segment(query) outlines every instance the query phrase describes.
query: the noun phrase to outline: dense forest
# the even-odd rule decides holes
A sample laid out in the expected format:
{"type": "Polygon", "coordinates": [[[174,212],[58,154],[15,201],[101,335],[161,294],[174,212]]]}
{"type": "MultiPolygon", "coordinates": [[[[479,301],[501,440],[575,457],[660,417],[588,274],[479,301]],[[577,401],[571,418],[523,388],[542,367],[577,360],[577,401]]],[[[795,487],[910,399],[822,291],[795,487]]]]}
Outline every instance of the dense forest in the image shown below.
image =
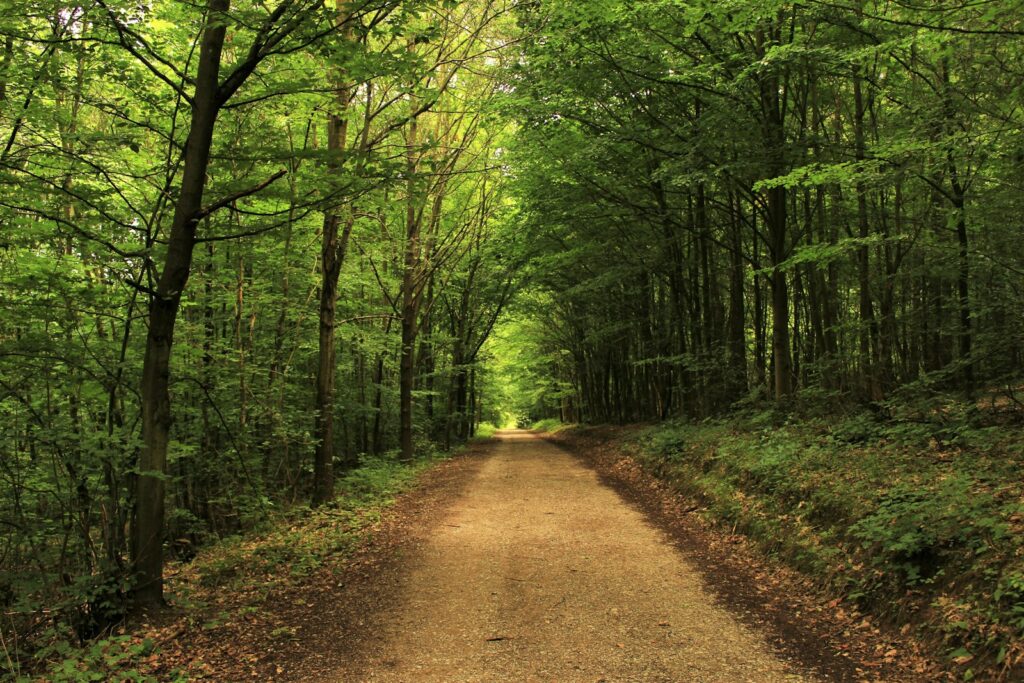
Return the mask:
{"type": "Polygon", "coordinates": [[[927,417],[949,405],[1020,407],[1024,311],[1024,4],[1017,0],[916,3],[882,0],[645,0],[338,0],[87,2],[0,0],[0,593],[6,639],[27,652],[57,623],[83,640],[99,635],[131,609],[163,603],[166,563],[190,558],[202,545],[252,529],[280,510],[334,504],[336,476],[376,457],[407,461],[466,442],[483,421],[633,422],[718,416],[743,405],[828,412],[859,404],[882,416],[927,417]]]}
{"type": "Polygon", "coordinates": [[[484,338],[517,286],[516,234],[504,228],[511,212],[499,149],[507,125],[493,108],[511,16],[503,3],[404,2],[239,4],[208,4],[6,4],[3,17],[2,102],[2,419],[2,599],[17,615],[14,629],[42,628],[48,608],[66,610],[84,636],[103,628],[131,602],[160,603],[164,555],[189,553],[204,540],[240,532],[281,505],[332,500],[334,470],[351,467],[361,455],[400,450],[404,459],[431,442],[447,445],[468,438],[480,390],[473,366],[484,338]]]}
{"type": "Polygon", "coordinates": [[[544,41],[532,42],[510,80],[519,96],[512,108],[524,123],[517,136],[517,177],[527,224],[545,246],[545,268],[535,284],[544,294],[546,349],[556,355],[563,418],[601,421],[711,415],[753,395],[785,402],[799,393],[810,400],[882,402],[908,388],[919,394],[956,390],[969,398],[1012,388],[1021,375],[1022,301],[1021,181],[1022,157],[1019,50],[1022,14],[1016,3],[806,3],[572,3],[542,15],[544,41]]]}

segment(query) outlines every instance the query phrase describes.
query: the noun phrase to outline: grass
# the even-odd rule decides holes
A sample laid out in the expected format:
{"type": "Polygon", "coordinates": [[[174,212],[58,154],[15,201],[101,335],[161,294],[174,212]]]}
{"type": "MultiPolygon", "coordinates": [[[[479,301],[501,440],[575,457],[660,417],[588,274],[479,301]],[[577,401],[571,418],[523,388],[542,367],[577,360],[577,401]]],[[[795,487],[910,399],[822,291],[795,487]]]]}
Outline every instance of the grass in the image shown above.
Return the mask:
{"type": "Polygon", "coordinates": [[[899,624],[922,624],[930,636],[941,640],[951,660],[961,665],[966,679],[974,676],[974,666],[1007,666],[1024,659],[1024,430],[971,424],[971,420],[949,422],[881,420],[870,414],[858,414],[835,421],[824,418],[779,423],[777,414],[752,414],[740,419],[666,423],[641,430],[625,447],[645,469],[701,502],[714,522],[748,535],[765,550],[871,611],[899,624]]]}

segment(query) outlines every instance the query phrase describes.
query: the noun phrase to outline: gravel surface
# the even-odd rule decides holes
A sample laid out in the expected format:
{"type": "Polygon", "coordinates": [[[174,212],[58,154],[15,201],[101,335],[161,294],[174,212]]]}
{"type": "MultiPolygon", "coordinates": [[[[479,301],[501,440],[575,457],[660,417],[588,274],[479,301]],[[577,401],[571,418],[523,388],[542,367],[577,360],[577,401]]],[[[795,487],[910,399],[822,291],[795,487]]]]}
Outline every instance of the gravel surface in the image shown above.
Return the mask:
{"type": "Polygon", "coordinates": [[[470,484],[403,560],[405,567],[394,601],[367,615],[357,652],[328,680],[434,682],[489,681],[642,681],[730,683],[815,680],[771,650],[763,638],[717,605],[694,568],[673,547],[670,540],[569,454],[527,432],[500,432],[501,442],[476,473],[470,484]]]}

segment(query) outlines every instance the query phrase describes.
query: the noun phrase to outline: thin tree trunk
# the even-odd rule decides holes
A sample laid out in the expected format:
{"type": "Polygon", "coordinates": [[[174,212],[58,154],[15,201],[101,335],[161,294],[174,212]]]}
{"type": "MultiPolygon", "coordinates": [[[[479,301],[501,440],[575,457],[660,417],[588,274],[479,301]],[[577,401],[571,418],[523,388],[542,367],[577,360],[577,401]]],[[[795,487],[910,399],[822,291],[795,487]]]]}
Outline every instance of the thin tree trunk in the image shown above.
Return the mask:
{"type": "MultiPolygon", "coordinates": [[[[407,162],[406,233],[402,287],[401,328],[400,387],[400,453],[403,460],[411,460],[414,455],[413,432],[413,412],[412,397],[415,379],[415,351],[417,316],[417,303],[416,288],[418,284],[420,253],[420,214],[418,210],[417,184],[416,177],[417,169],[418,117],[414,116],[410,119],[407,134],[407,162]]],[[[415,100],[410,105],[415,111],[415,100]]],[[[413,46],[410,42],[410,52],[413,46]]]]}
{"type": "MultiPolygon", "coordinates": [[[[870,251],[866,241],[870,235],[867,200],[867,191],[863,179],[856,182],[858,237],[862,242],[857,251],[860,325],[859,342],[859,351],[861,370],[861,383],[865,397],[873,401],[879,401],[884,398],[877,375],[877,347],[878,327],[874,312],[870,283],[870,251]]],[[[864,131],[864,120],[866,109],[862,92],[862,78],[858,69],[853,80],[854,110],[853,128],[854,132],[855,158],[859,161],[864,161],[866,157],[866,147],[864,131]]]]}
{"type": "Polygon", "coordinates": [[[733,402],[739,399],[747,392],[746,336],[745,313],[745,284],[739,211],[743,205],[737,197],[732,221],[730,258],[729,309],[727,324],[728,344],[729,382],[728,399],[733,402]]]}
{"type": "MultiPolygon", "coordinates": [[[[788,256],[787,233],[787,212],[788,190],[780,185],[767,189],[767,209],[766,213],[768,249],[772,270],[770,279],[772,322],[772,353],[774,372],[774,394],[776,399],[783,399],[793,392],[793,379],[790,340],[790,318],[788,285],[785,273],[780,267],[788,256]]],[[[772,70],[759,78],[759,91],[764,139],[768,161],[768,176],[773,178],[783,176],[787,170],[784,118],[784,96],[779,75],[772,70]]],[[[763,56],[770,42],[777,42],[777,38],[767,34],[780,32],[779,27],[769,26],[769,32],[761,29],[756,32],[756,41],[759,54],[763,56]]]]}
{"type": "MultiPolygon", "coordinates": [[[[336,361],[335,327],[338,283],[344,254],[354,219],[350,211],[343,232],[339,234],[341,220],[337,206],[325,211],[321,247],[321,284],[319,312],[318,363],[316,385],[316,435],[317,443],[314,458],[313,505],[322,505],[334,497],[334,412],[336,361]]],[[[338,74],[335,95],[335,110],[328,115],[328,169],[331,174],[339,174],[342,166],[342,155],[346,149],[348,134],[348,111],[351,95],[350,86],[344,82],[344,74],[338,74]]],[[[346,21],[342,11],[343,3],[339,0],[337,24],[340,28],[346,21]]]]}

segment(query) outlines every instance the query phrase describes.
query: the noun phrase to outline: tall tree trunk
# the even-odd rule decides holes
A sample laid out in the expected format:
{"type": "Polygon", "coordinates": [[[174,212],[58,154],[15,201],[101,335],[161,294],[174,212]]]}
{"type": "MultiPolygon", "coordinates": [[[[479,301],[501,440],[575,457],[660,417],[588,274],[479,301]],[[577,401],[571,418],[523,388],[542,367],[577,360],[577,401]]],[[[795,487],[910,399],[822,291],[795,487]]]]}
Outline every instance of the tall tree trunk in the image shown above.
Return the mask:
{"type": "Polygon", "coordinates": [[[969,239],[967,229],[965,192],[957,174],[955,162],[950,154],[951,179],[954,192],[953,205],[956,215],[956,230],[958,249],[957,293],[958,297],[959,329],[958,349],[960,361],[962,365],[962,385],[966,396],[973,399],[975,391],[975,376],[972,355],[972,343],[973,339],[970,292],[969,239]]]}
{"type": "Polygon", "coordinates": [[[729,309],[727,323],[728,347],[728,398],[730,402],[740,399],[747,391],[746,336],[744,291],[745,285],[741,230],[739,213],[742,209],[742,203],[737,196],[732,215],[729,284],[729,309]]]}
{"type": "Polygon", "coordinates": [[[170,361],[174,329],[181,298],[190,274],[196,230],[201,209],[214,128],[219,109],[218,96],[218,77],[226,30],[225,14],[229,7],[229,0],[209,0],[207,22],[203,32],[192,109],[192,119],[187,141],[180,189],[174,212],[164,265],[149,305],[149,326],[143,365],[141,395],[142,411],[142,442],[135,491],[135,515],[132,538],[133,566],[135,574],[134,600],[140,606],[161,604],[163,600],[163,542],[165,477],[169,434],[172,419],[169,389],[170,361]]]}
{"type": "Polygon", "coordinates": [[[7,100],[7,89],[9,77],[9,70],[13,55],[14,45],[14,39],[13,35],[7,35],[4,41],[3,56],[0,62],[0,102],[7,100]]]}
{"type": "MultiPolygon", "coordinates": [[[[815,281],[820,294],[821,301],[825,359],[822,364],[824,375],[825,386],[834,389],[839,389],[842,384],[838,348],[839,342],[836,331],[837,325],[836,302],[836,265],[830,262],[825,269],[817,268],[815,281]]],[[[826,202],[826,193],[824,188],[819,188],[816,196],[818,242],[834,244],[836,240],[835,227],[827,227],[826,202]]]]}
{"type": "MultiPolygon", "coordinates": [[[[857,250],[860,325],[859,342],[859,353],[861,369],[861,382],[865,398],[878,402],[884,398],[878,378],[877,348],[878,327],[874,312],[870,283],[870,251],[866,241],[870,235],[867,199],[867,190],[863,180],[858,179],[856,184],[858,237],[862,242],[857,250]]],[[[862,78],[857,67],[853,82],[854,106],[853,128],[856,160],[862,163],[866,158],[866,146],[864,130],[864,121],[866,110],[862,89],[862,78]]]]}
{"type": "MultiPolygon", "coordinates": [[[[754,361],[755,379],[758,389],[763,388],[766,393],[770,393],[771,389],[768,383],[767,338],[765,301],[763,284],[764,278],[757,274],[761,267],[761,242],[755,230],[752,234],[752,257],[754,273],[753,280],[753,313],[754,335],[754,361]]],[[[752,206],[751,219],[756,225],[757,215],[757,208],[752,206]]]]}
{"type": "MultiPolygon", "coordinates": [[[[774,372],[774,394],[776,399],[782,399],[792,393],[794,387],[790,343],[790,323],[789,296],[786,276],[781,266],[788,256],[787,233],[787,212],[788,190],[782,185],[767,189],[767,209],[766,213],[768,248],[772,269],[770,280],[772,321],[772,349],[774,372]]],[[[764,141],[768,162],[768,177],[774,178],[783,176],[787,171],[785,142],[786,138],[784,116],[786,95],[779,77],[773,70],[769,70],[758,79],[764,141]]],[[[756,38],[759,52],[762,58],[768,47],[768,32],[759,29],[756,38]]],[[[781,29],[771,25],[769,33],[778,33],[781,29]]],[[[770,41],[777,42],[777,36],[771,36],[770,41]]]]}
{"type": "Polygon", "coordinates": [[[402,460],[411,460],[414,455],[413,432],[413,412],[412,397],[415,379],[415,350],[417,319],[417,302],[416,289],[418,285],[420,245],[420,213],[418,209],[419,201],[417,194],[418,184],[416,180],[417,166],[418,120],[414,115],[409,122],[407,134],[407,180],[406,233],[402,287],[400,380],[400,451],[402,460]]]}
{"type": "MultiPolygon", "coordinates": [[[[314,458],[313,505],[320,505],[330,501],[334,494],[334,411],[336,360],[335,330],[338,280],[354,218],[350,211],[343,232],[339,235],[341,223],[338,207],[333,207],[325,211],[321,247],[321,282],[319,312],[318,362],[316,385],[316,435],[317,443],[314,458]]],[[[338,74],[335,95],[335,109],[328,116],[328,169],[331,174],[340,174],[348,136],[348,111],[352,89],[344,82],[345,74],[338,74]]],[[[346,21],[342,11],[343,3],[339,0],[337,24],[340,28],[346,21]]]]}
{"type": "MultiPolygon", "coordinates": [[[[372,440],[373,444],[372,451],[375,455],[381,455],[384,451],[383,420],[383,389],[382,385],[383,381],[385,359],[383,353],[378,354],[374,372],[374,382],[375,391],[373,408],[374,416],[372,428],[372,440]]],[[[390,319],[387,332],[390,332],[390,319]]]]}
{"type": "Polygon", "coordinates": [[[779,265],[785,260],[786,248],[786,192],[784,188],[772,188],[769,192],[768,220],[771,243],[769,251],[773,267],[770,280],[772,320],[772,351],[774,371],[774,392],[776,399],[782,399],[793,392],[792,365],[790,347],[789,318],[789,296],[786,275],[779,265]]]}
{"type": "Polygon", "coordinates": [[[423,368],[423,374],[425,378],[426,401],[425,412],[427,429],[432,439],[435,432],[434,425],[434,415],[435,409],[434,400],[436,360],[434,354],[434,348],[432,336],[433,332],[433,321],[432,314],[434,291],[434,278],[432,274],[428,281],[425,305],[426,312],[422,320],[422,332],[423,340],[420,346],[420,357],[423,368]]]}
{"type": "MultiPolygon", "coordinates": [[[[961,366],[961,384],[966,395],[973,400],[975,389],[975,375],[972,354],[973,337],[970,292],[969,238],[967,228],[966,203],[967,183],[961,174],[961,170],[957,162],[955,149],[951,144],[946,153],[946,162],[951,192],[949,196],[955,215],[957,246],[957,279],[956,283],[959,325],[958,334],[958,350],[961,366]]],[[[955,104],[952,99],[952,91],[949,58],[944,56],[940,67],[945,121],[948,135],[955,129],[955,104]]]]}

